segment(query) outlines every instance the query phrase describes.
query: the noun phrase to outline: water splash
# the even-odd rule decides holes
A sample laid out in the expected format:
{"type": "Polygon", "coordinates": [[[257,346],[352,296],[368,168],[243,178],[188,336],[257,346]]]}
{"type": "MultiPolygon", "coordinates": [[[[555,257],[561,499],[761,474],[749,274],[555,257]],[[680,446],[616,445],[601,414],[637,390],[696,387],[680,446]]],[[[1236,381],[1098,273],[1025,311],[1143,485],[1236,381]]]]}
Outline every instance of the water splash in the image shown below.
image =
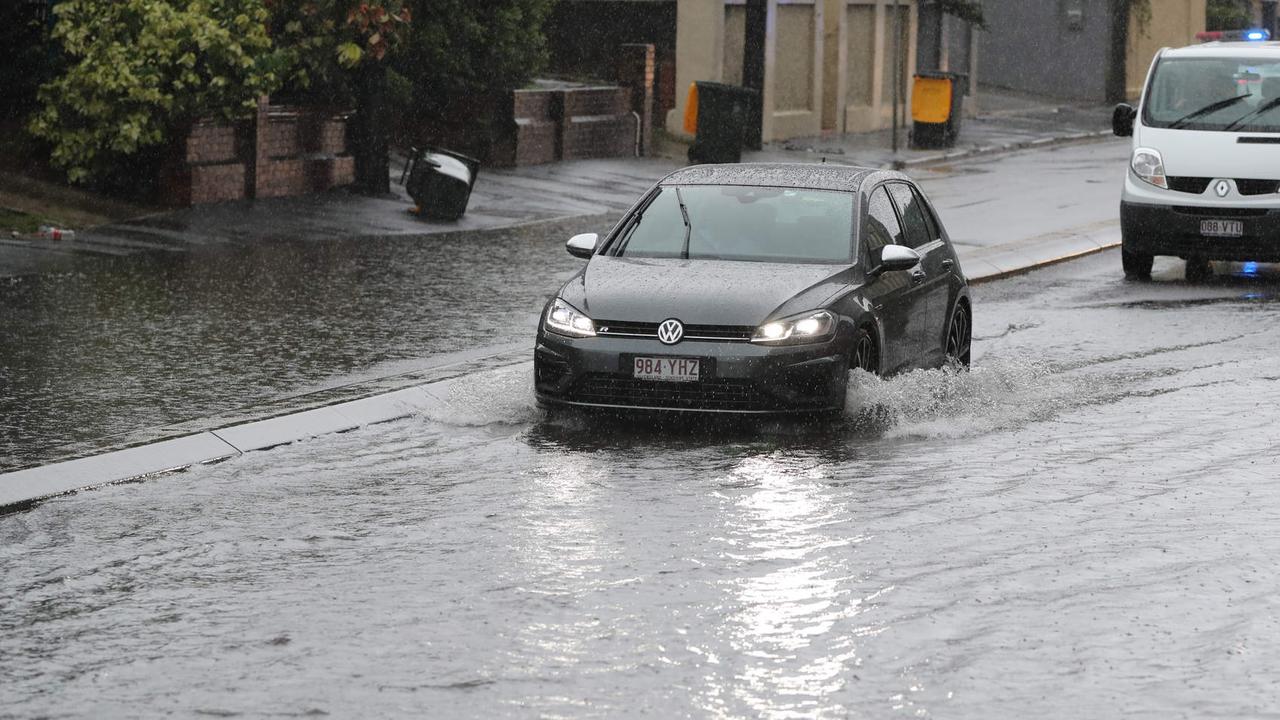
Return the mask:
{"type": "Polygon", "coordinates": [[[543,415],[536,405],[533,389],[533,363],[521,364],[477,373],[455,379],[432,393],[443,400],[421,413],[424,419],[437,423],[458,426],[513,425],[533,422],[543,415]]]}
{"type": "Polygon", "coordinates": [[[1019,426],[1051,417],[1067,407],[1080,404],[1097,395],[1109,383],[1094,384],[1092,390],[1086,392],[1080,379],[1069,377],[1051,363],[1039,359],[987,357],[971,370],[952,368],[921,370],[884,380],[858,370],[850,378],[845,415],[857,431],[878,433],[897,438],[930,438],[963,437],[1019,426]]]}

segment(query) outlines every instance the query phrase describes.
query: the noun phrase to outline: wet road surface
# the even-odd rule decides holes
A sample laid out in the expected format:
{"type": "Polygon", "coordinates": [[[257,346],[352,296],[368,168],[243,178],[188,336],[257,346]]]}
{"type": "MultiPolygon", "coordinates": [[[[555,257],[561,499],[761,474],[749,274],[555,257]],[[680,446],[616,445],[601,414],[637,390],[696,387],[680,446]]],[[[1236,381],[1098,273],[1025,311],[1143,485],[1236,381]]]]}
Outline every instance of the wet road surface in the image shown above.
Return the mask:
{"type": "Polygon", "coordinates": [[[919,372],[886,381],[859,379],[845,420],[820,428],[773,424],[725,429],[548,419],[533,408],[524,368],[473,376],[438,414],[314,440],[163,478],[64,497],[0,520],[0,716],[180,716],[681,717],[1210,718],[1275,717],[1280,665],[1278,405],[1280,401],[1280,272],[1269,268],[1192,287],[1181,280],[1181,262],[1159,260],[1152,284],[1125,284],[1114,252],[976,289],[975,368],[971,373],[919,372]]]}
{"type": "MultiPolygon", "coordinates": [[[[529,339],[543,302],[581,263],[563,252],[563,240],[581,231],[606,232],[617,213],[513,229],[412,238],[316,239],[307,234],[246,245],[230,242],[193,243],[186,251],[83,262],[72,271],[0,281],[0,472],[83,453],[170,426],[368,377],[411,370],[436,353],[529,339]]],[[[967,249],[1093,228],[1116,221],[1116,196],[1129,146],[1118,141],[1005,156],[916,171],[956,243],[967,249]]],[[[231,210],[216,207],[198,212],[224,216],[231,210]]]]}

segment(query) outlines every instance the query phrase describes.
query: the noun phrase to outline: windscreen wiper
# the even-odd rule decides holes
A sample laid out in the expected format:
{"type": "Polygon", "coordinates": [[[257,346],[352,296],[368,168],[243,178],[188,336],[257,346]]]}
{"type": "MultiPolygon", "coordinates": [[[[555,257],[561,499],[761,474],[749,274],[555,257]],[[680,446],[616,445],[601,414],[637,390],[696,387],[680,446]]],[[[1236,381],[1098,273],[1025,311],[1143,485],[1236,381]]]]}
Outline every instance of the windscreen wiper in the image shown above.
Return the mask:
{"type": "Polygon", "coordinates": [[[1255,109],[1234,121],[1222,129],[1225,131],[1229,131],[1241,126],[1247,120],[1251,119],[1277,107],[1280,107],[1280,96],[1267,101],[1255,109]]]}
{"type": "Polygon", "coordinates": [[[681,259],[689,259],[689,252],[691,233],[691,224],[687,208],[683,200],[679,187],[677,186],[675,190],[677,200],[685,227],[685,232],[683,240],[681,259]]]}
{"type": "Polygon", "coordinates": [[[1169,129],[1176,129],[1181,127],[1186,123],[1194,119],[1217,111],[1231,106],[1240,102],[1247,98],[1252,96],[1252,92],[1246,94],[1234,96],[1220,100],[1214,102],[1182,117],[1169,124],[1169,129]]]}

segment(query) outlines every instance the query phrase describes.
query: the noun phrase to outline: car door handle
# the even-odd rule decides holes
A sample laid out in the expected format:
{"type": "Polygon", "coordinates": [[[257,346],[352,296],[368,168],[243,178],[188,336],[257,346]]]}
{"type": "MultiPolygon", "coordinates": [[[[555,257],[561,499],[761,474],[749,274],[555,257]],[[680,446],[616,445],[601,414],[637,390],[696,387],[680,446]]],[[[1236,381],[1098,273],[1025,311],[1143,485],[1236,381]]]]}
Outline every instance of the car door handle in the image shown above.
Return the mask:
{"type": "Polygon", "coordinates": [[[913,270],[910,274],[913,283],[917,284],[922,283],[926,279],[927,275],[925,271],[921,270],[913,270]]]}
{"type": "Polygon", "coordinates": [[[954,260],[950,259],[944,259],[941,263],[941,267],[945,270],[951,269],[954,265],[954,260]]]}

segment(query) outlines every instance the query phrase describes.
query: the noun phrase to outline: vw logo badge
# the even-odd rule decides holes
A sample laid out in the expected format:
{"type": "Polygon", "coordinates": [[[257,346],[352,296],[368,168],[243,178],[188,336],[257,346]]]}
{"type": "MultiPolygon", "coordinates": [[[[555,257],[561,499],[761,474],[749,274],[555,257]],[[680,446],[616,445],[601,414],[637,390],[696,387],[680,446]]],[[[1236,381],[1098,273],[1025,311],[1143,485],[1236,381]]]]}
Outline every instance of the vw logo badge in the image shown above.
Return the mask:
{"type": "Polygon", "coordinates": [[[660,324],[658,330],[658,339],[664,344],[669,345],[673,345],[679,342],[683,338],[684,332],[684,328],[680,321],[673,319],[668,319],[660,324]]]}
{"type": "Polygon", "coordinates": [[[1226,180],[1220,180],[1215,187],[1216,194],[1220,197],[1226,197],[1230,190],[1230,186],[1226,180]]]}

